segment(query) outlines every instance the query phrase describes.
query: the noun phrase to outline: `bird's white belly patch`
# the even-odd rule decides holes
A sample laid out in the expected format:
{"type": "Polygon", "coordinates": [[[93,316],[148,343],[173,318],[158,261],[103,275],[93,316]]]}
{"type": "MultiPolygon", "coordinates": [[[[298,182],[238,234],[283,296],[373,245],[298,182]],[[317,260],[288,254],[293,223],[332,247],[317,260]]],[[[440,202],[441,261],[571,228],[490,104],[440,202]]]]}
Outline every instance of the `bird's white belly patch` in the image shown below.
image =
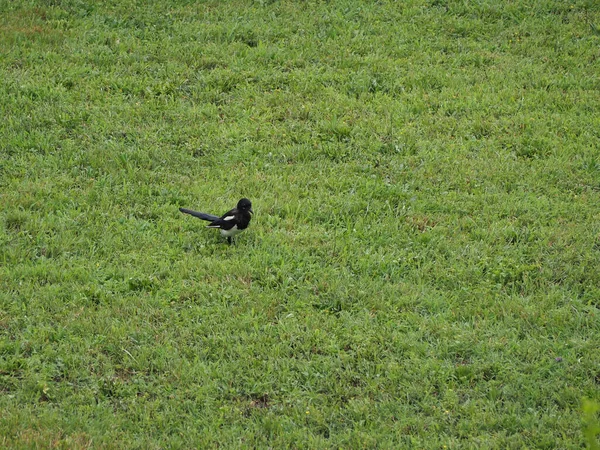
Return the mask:
{"type": "Polygon", "coordinates": [[[235,225],[235,226],[228,230],[221,229],[220,231],[222,236],[227,237],[231,237],[236,235],[242,231],[238,229],[237,225],[235,225]]]}

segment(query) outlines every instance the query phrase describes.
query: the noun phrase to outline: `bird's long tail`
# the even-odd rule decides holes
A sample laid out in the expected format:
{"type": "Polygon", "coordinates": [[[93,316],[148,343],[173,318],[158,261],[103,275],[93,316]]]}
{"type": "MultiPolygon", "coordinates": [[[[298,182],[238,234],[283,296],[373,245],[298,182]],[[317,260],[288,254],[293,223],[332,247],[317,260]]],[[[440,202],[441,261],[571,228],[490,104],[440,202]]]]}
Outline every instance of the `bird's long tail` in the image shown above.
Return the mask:
{"type": "Polygon", "coordinates": [[[209,214],[195,211],[183,208],[179,208],[179,210],[183,213],[189,214],[193,216],[201,219],[207,221],[211,221],[211,222],[216,220],[220,218],[219,217],[214,215],[209,214]]]}

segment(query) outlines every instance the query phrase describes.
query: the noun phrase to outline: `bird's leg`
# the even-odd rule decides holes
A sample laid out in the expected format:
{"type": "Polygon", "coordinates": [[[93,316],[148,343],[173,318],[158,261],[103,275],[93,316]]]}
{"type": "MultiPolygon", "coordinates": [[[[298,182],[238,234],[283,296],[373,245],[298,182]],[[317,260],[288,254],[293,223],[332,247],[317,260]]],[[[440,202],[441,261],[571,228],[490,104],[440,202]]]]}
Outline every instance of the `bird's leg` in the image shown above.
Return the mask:
{"type": "Polygon", "coordinates": [[[227,237],[228,244],[231,245],[232,243],[232,239],[229,235],[229,237],[227,237]]]}

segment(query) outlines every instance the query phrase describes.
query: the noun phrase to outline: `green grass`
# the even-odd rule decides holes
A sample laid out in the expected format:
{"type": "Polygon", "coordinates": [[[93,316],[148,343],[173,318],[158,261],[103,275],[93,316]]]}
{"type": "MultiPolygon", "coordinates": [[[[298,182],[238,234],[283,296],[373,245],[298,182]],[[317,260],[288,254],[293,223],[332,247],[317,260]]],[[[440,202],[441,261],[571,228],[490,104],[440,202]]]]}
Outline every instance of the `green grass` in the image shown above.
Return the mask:
{"type": "Polygon", "coordinates": [[[595,0],[480,1],[420,0],[367,2],[351,1],[149,1],[20,0],[0,3],[0,407],[0,446],[19,448],[409,448],[579,448],[593,445],[600,379],[600,10],[595,0]],[[244,195],[252,200],[256,213],[250,228],[232,247],[198,221],[177,211],[180,206],[222,214],[244,195]]]}

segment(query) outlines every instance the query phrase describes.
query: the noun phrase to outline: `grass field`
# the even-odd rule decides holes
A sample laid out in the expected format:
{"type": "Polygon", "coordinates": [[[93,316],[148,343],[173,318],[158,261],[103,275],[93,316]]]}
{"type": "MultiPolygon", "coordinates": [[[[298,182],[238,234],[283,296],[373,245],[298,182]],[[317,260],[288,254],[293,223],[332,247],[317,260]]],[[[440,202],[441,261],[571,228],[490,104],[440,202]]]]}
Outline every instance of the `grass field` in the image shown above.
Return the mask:
{"type": "Polygon", "coordinates": [[[147,1],[18,0],[0,2],[0,447],[7,448],[526,448],[594,448],[600,398],[600,12],[597,0],[509,0],[303,1],[147,1]],[[178,211],[179,206],[221,214],[246,195],[256,211],[251,227],[231,246],[203,223],[178,211]]]}

